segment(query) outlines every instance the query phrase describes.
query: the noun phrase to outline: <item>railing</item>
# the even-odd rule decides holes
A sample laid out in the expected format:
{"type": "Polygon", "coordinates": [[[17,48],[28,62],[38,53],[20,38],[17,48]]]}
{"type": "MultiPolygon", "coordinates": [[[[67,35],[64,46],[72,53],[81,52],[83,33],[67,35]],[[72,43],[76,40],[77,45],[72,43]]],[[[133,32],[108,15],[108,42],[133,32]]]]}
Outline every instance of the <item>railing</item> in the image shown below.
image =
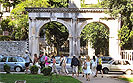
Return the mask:
{"type": "Polygon", "coordinates": [[[120,56],[121,54],[122,59],[127,59],[131,61],[132,61],[133,64],[133,50],[121,50],[120,56]]]}

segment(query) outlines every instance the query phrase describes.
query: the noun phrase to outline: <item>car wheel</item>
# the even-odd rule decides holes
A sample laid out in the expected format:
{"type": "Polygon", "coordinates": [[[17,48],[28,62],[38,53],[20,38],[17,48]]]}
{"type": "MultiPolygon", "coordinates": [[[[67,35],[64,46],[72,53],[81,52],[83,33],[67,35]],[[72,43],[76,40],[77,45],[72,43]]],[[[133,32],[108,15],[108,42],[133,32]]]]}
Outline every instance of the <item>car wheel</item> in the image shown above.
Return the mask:
{"type": "Polygon", "coordinates": [[[18,66],[16,68],[15,66],[15,71],[18,72],[22,71],[22,68],[18,66]]]}
{"type": "Polygon", "coordinates": [[[131,71],[132,72],[129,68],[128,71],[127,69],[125,73],[127,74],[125,75],[131,75],[131,71]]]}
{"type": "Polygon", "coordinates": [[[108,68],[103,68],[103,72],[104,74],[108,74],[109,70],[108,68]]]}

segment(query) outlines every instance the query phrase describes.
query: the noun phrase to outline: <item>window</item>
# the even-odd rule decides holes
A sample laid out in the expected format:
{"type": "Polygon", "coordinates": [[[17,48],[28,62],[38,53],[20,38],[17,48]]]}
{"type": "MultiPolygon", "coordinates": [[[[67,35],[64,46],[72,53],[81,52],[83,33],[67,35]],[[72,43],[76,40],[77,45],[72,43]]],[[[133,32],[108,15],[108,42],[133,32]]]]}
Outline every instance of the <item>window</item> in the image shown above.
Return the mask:
{"type": "Polygon", "coordinates": [[[118,60],[114,62],[113,65],[122,65],[122,61],[118,60]]]}
{"type": "Polygon", "coordinates": [[[23,62],[22,58],[20,57],[18,57],[17,60],[17,62],[23,62]]]}
{"type": "Polygon", "coordinates": [[[123,65],[129,65],[131,64],[127,61],[123,61],[123,65]]]}
{"type": "Polygon", "coordinates": [[[6,62],[7,57],[3,57],[5,58],[2,58],[0,62],[6,62]]]}
{"type": "Polygon", "coordinates": [[[8,60],[8,62],[17,62],[17,59],[14,57],[9,57],[8,60]]]}

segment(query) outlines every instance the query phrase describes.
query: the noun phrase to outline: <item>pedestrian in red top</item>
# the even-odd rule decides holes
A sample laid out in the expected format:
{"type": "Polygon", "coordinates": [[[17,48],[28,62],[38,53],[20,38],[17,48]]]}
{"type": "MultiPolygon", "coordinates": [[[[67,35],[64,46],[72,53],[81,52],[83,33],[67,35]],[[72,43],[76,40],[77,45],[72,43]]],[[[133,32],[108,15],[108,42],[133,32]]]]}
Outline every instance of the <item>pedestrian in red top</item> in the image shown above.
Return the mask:
{"type": "Polygon", "coordinates": [[[55,73],[59,74],[57,69],[56,66],[56,61],[55,56],[52,56],[53,62],[52,68],[52,72],[57,72],[55,73]]]}

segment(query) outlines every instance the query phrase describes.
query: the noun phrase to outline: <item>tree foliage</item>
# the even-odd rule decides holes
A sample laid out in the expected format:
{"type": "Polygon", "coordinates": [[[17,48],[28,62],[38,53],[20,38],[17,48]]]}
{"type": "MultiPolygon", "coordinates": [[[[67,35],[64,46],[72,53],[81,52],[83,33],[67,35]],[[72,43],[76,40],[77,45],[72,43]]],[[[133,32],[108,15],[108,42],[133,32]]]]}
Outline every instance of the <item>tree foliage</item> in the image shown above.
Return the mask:
{"type": "Polygon", "coordinates": [[[49,7],[54,8],[64,8],[68,7],[69,3],[68,5],[69,1],[70,0],[48,0],[49,5],[50,3],[49,7]]]}
{"type": "Polygon", "coordinates": [[[121,41],[120,47],[121,46],[127,48],[129,46],[133,49],[132,43],[130,42],[133,42],[133,36],[132,38],[133,28],[133,11],[132,13],[133,9],[133,1],[131,0],[103,0],[101,4],[102,6],[103,7],[108,8],[110,9],[108,13],[112,16],[116,18],[119,17],[121,17],[122,23],[122,27],[120,31],[119,32],[119,37],[121,41]],[[127,30],[126,32],[128,33],[124,33],[125,32],[125,28],[127,30]],[[123,33],[125,34],[124,36],[123,33]],[[129,45],[130,44],[132,45],[129,45]]]}
{"type": "Polygon", "coordinates": [[[96,23],[91,23],[87,25],[86,25],[81,34],[82,37],[83,35],[84,40],[86,40],[90,41],[92,48],[96,49],[95,50],[95,53],[98,54],[101,52],[102,54],[107,55],[109,54],[105,53],[105,51],[108,51],[109,45],[109,32],[108,28],[103,25],[104,24],[96,23]]]}
{"type": "Polygon", "coordinates": [[[11,12],[11,18],[14,19],[11,23],[11,25],[15,25],[14,30],[13,34],[12,32],[12,36],[13,38],[11,39],[16,40],[26,40],[28,37],[28,14],[25,10],[25,7],[47,7],[48,5],[47,1],[45,0],[32,0],[34,1],[30,0],[25,0],[27,1],[24,1],[17,5],[16,8],[14,8],[11,12]]]}
{"type": "MultiPolygon", "coordinates": [[[[44,30],[46,35],[46,39],[49,45],[51,45],[51,44],[55,46],[57,50],[57,55],[59,55],[59,51],[61,47],[65,42],[68,38],[69,33],[68,32],[67,28],[62,24],[57,22],[51,22],[47,24],[46,24],[44,28],[46,30],[44,30]]],[[[43,33],[42,35],[44,35],[43,33]]]]}
{"type": "Polygon", "coordinates": [[[8,7],[12,7],[13,5],[13,8],[22,1],[20,0],[11,0],[13,1],[5,0],[0,0],[0,1],[3,5],[4,8],[8,7]]]}
{"type": "Polygon", "coordinates": [[[85,4],[85,0],[81,0],[81,7],[84,8],[101,8],[102,6],[100,4],[100,0],[98,0],[98,3],[96,4],[85,4]]]}
{"type": "Polygon", "coordinates": [[[12,25],[10,25],[11,20],[8,18],[3,20],[2,20],[0,24],[3,31],[7,31],[11,33],[13,29],[14,26],[12,25]]]}

